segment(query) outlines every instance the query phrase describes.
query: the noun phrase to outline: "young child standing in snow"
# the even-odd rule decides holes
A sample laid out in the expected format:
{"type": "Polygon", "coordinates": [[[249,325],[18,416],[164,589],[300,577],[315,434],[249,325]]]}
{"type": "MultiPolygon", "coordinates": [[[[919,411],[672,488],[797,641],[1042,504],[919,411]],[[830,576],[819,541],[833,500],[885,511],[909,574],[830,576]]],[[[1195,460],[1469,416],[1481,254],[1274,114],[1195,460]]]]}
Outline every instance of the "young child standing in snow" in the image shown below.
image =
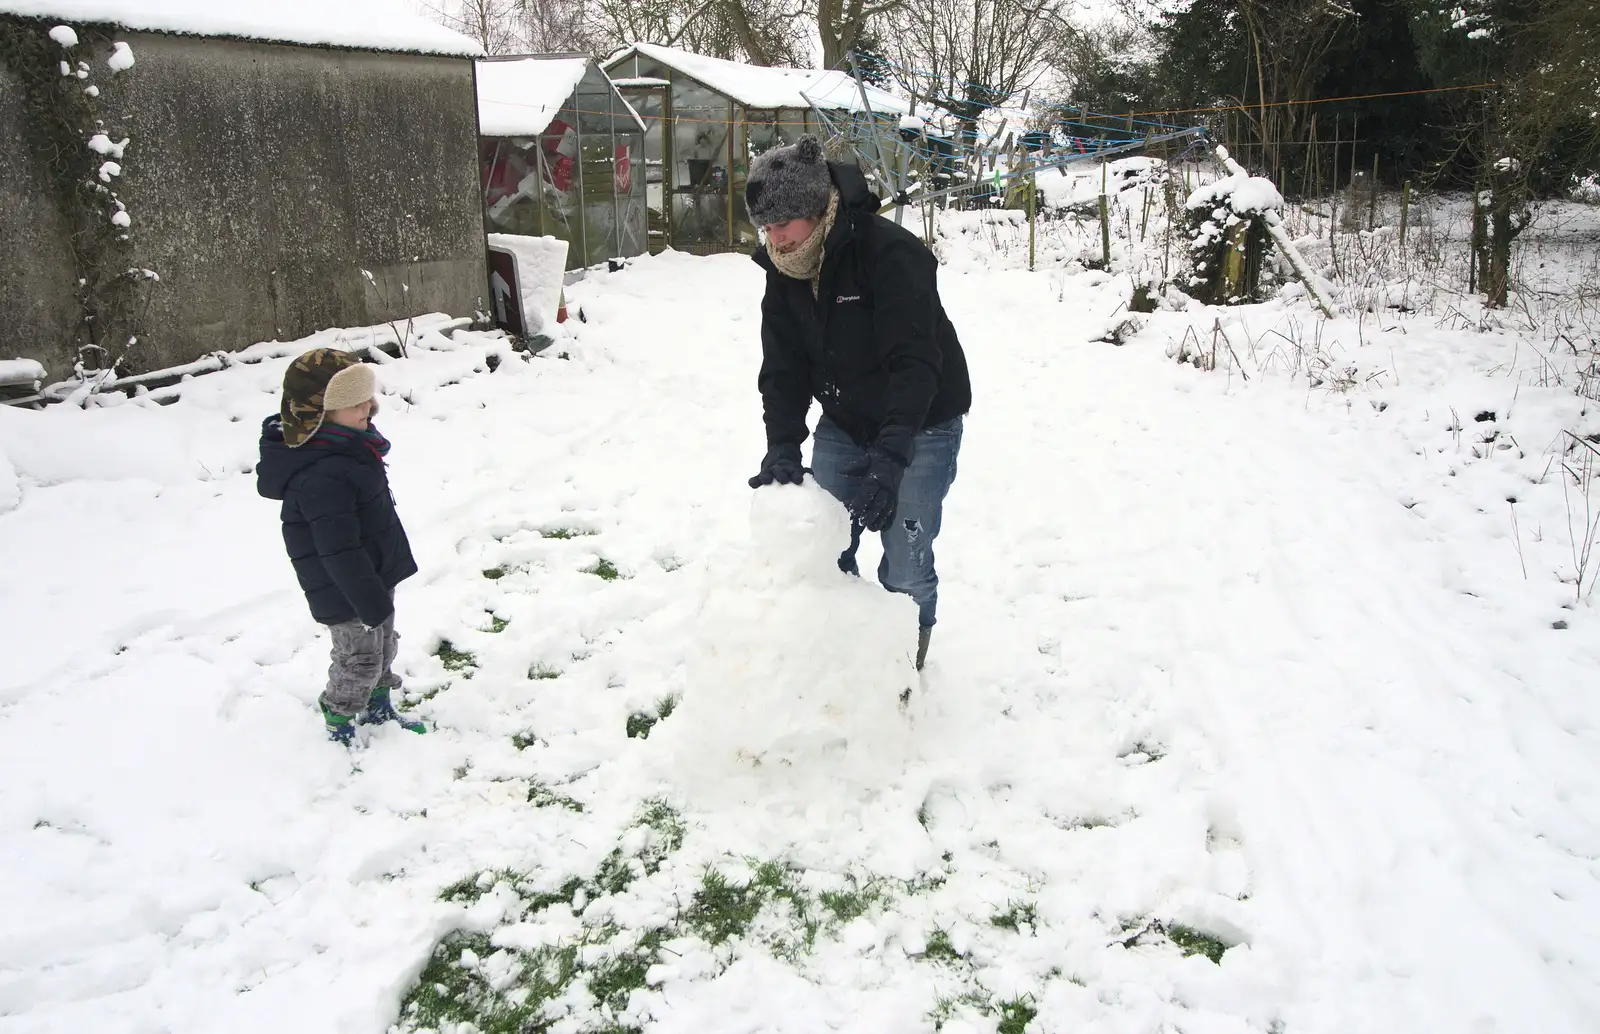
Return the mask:
{"type": "Polygon", "coordinates": [[[300,355],[286,370],[279,413],[263,420],[257,471],[260,495],[282,501],[283,538],[292,565],[315,620],[331,627],[332,659],[320,705],[331,740],[350,744],[356,723],[396,721],[411,732],[425,732],[423,724],[405,720],[393,707],[390,694],[402,684],[392,669],[398,642],[393,599],[395,586],[418,571],[389,488],[384,459],[391,445],[369,422],[377,410],[374,368],[346,352],[321,347],[300,355]]]}

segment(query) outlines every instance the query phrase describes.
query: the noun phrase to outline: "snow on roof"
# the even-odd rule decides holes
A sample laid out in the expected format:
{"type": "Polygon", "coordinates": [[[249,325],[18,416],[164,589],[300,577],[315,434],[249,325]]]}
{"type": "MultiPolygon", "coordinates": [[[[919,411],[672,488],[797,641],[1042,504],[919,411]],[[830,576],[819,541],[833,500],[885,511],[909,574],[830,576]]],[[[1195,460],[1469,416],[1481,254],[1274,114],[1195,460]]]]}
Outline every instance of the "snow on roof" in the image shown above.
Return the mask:
{"type": "Polygon", "coordinates": [[[484,51],[478,43],[420,15],[398,0],[155,0],[0,0],[0,13],[81,23],[112,23],[128,29],[375,50],[479,57],[484,51]]]}
{"type": "Polygon", "coordinates": [[[477,61],[477,88],[480,134],[484,136],[510,136],[533,135],[543,132],[583,79],[589,63],[587,58],[530,58],[515,60],[477,61]]]}
{"type": "MultiPolygon", "coordinates": [[[[853,78],[842,72],[757,66],[705,56],[649,43],[636,43],[610,58],[604,63],[607,69],[634,53],[672,68],[749,107],[758,108],[809,108],[813,100],[822,108],[861,111],[860,92],[853,78]]],[[[868,100],[873,110],[896,114],[908,113],[910,109],[906,102],[868,86],[868,100]]]]}

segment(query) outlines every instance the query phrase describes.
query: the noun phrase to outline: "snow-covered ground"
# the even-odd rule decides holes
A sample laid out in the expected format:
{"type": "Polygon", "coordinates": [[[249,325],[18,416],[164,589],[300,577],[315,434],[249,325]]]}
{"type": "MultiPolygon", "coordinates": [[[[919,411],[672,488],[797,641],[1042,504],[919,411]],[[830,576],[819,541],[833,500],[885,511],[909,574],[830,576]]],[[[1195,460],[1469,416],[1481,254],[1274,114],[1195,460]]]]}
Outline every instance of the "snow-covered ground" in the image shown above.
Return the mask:
{"type": "Polygon", "coordinates": [[[745,257],[657,256],[567,290],[588,319],[531,361],[466,331],[380,369],[393,488],[423,572],[399,590],[400,667],[427,736],[382,727],[353,756],[324,740],[314,706],[328,652],[294,585],[271,504],[251,477],[259,419],[275,408],[283,357],[194,378],[177,403],[0,413],[0,759],[0,1032],[382,1032],[390,1029],[591,1031],[1128,1032],[1595,1031],[1600,1005],[1600,624],[1585,597],[1600,564],[1574,554],[1597,512],[1577,435],[1600,432],[1591,402],[1541,375],[1535,336],[1386,310],[1319,323],[1301,298],[1227,310],[1163,307],[1110,343],[1132,284],[1067,261],[1031,274],[986,252],[1005,214],[951,220],[941,286],[968,351],[976,397],[940,544],[941,618],[926,675],[901,711],[909,603],[827,569],[841,524],[813,489],[747,489],[762,449],[757,392],[759,270],[745,257]]]}

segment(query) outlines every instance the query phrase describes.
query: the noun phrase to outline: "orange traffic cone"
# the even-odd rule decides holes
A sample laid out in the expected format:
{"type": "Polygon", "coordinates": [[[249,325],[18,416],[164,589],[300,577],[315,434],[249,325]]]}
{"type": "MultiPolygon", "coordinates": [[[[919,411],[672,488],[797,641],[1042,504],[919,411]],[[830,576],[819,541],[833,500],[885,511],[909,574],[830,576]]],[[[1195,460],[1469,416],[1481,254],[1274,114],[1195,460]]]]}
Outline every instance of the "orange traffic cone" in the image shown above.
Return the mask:
{"type": "Polygon", "coordinates": [[[568,318],[568,313],[564,295],[564,287],[560,294],[557,316],[557,323],[564,323],[568,318]]]}

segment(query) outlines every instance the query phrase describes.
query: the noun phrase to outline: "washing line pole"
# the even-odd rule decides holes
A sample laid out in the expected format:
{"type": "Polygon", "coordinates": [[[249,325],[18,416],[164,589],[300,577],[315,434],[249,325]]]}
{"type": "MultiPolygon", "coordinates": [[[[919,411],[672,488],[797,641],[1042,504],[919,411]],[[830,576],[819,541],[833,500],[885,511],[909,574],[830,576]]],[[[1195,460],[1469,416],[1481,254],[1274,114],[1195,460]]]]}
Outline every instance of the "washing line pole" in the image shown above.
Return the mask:
{"type": "Polygon", "coordinates": [[[867,130],[872,141],[874,161],[886,189],[894,189],[896,185],[892,181],[879,144],[877,128],[873,111],[867,95],[865,83],[860,73],[856,52],[852,48],[847,54],[852,76],[857,86],[861,102],[867,121],[867,130]]]}

